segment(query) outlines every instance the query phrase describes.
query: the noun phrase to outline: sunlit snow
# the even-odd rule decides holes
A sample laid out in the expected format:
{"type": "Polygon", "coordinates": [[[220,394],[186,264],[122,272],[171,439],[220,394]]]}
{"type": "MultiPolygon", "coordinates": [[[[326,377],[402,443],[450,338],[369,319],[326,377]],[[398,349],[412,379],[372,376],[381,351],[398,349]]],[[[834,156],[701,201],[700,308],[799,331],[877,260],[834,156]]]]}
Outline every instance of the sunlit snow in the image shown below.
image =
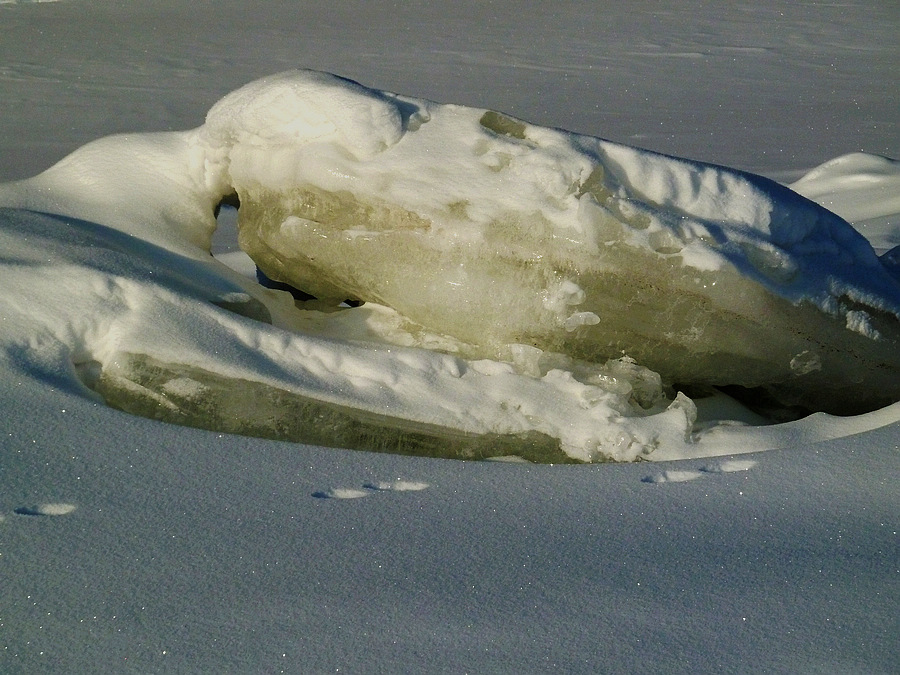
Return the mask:
{"type": "MultiPolygon", "coordinates": [[[[59,2],[0,2],[0,180],[27,179],[81,148],[45,175],[0,191],[0,673],[462,673],[889,673],[898,663],[900,402],[850,417],[807,412],[744,389],[687,386],[673,411],[677,388],[634,356],[591,363],[520,342],[498,356],[471,356],[499,327],[465,342],[372,300],[355,309],[325,297],[300,303],[257,284],[255,264],[237,245],[237,184],[228,175],[232,139],[202,141],[205,115],[218,101],[265,76],[296,68],[327,70],[406,97],[351,86],[356,94],[430,109],[432,119],[366,158],[336,155],[348,175],[378,166],[427,135],[453,109],[469,130],[435,145],[440,157],[456,156],[482,186],[547,155],[546,139],[560,139],[549,169],[569,164],[572,139],[581,139],[592,167],[602,148],[620,148],[633,179],[610,189],[610,200],[629,199],[662,224],[645,260],[676,260],[713,242],[667,238],[669,196],[685,196],[635,163],[690,178],[702,164],[628,149],[626,144],[772,177],[850,222],[871,243],[881,265],[896,278],[900,263],[896,194],[900,130],[896,113],[898,7],[889,2],[556,2],[297,2],[63,0],[59,2]],[[663,432],[645,461],[568,465],[560,443],[599,438],[594,422],[611,432],[663,432]],[[495,460],[457,461],[397,454],[411,452],[495,460]],[[486,142],[489,154],[465,154],[466,139],[486,142]],[[629,417],[596,414],[626,399],[629,417]]],[[[595,330],[586,286],[567,273],[549,304],[565,312],[564,337],[595,330]]],[[[836,306],[836,333],[886,334],[864,306],[836,306]]],[[[469,184],[445,183],[447,166],[416,163],[435,172],[404,177],[428,188],[435,204],[469,184]]],[[[507,183],[519,203],[542,204],[555,185],[528,183],[529,169],[507,183]]],[[[779,242],[787,257],[755,260],[776,274],[766,293],[784,293],[785,262],[810,257],[779,242]]],[[[700,187],[716,187],[715,176],[744,179],[766,196],[774,188],[755,177],[714,167],[700,187]]],[[[389,170],[377,199],[415,206],[389,170]]],[[[478,235],[488,230],[458,203],[448,213],[478,235]]],[[[794,372],[816,372],[813,351],[790,357],[794,372]]],[[[752,220],[755,198],[723,210],[752,220]]],[[[831,273],[830,265],[796,277],[804,283],[831,273]]],[[[261,179],[272,169],[262,152],[253,168],[261,179]]],[[[354,225],[340,244],[373,232],[354,225]]],[[[305,127],[329,125],[307,109],[305,127]]],[[[867,288],[849,266],[842,280],[867,288]]],[[[761,275],[752,260],[741,283],[761,275]]]]}

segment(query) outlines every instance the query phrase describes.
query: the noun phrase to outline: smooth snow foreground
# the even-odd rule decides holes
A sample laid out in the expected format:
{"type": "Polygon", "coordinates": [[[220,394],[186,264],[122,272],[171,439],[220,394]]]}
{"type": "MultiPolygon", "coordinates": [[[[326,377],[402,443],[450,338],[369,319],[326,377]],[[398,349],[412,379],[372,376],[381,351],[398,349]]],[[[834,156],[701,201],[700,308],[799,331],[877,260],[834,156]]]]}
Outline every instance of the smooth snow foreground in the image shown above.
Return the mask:
{"type": "Polygon", "coordinates": [[[322,73],[295,71],[254,82],[219,101],[202,127],[189,132],[108,137],[88,144],[36,178],[0,187],[4,288],[0,306],[7,357],[137,414],[211,429],[343,447],[469,458],[510,455],[541,461],[695,457],[777,447],[787,439],[837,436],[887,424],[900,416],[897,405],[844,421],[813,418],[760,431],[735,427],[760,418],[707,386],[730,385],[763,389],[781,405],[842,412],[870,411],[900,398],[900,283],[863,237],[838,217],[767,179],[526,124],[498,113],[399,97],[322,73]],[[288,293],[265,289],[209,256],[216,206],[237,192],[241,243],[267,275],[319,298],[300,305],[288,293]],[[673,384],[705,395],[696,404],[673,384]],[[361,308],[340,305],[346,299],[367,301],[361,308]]]}

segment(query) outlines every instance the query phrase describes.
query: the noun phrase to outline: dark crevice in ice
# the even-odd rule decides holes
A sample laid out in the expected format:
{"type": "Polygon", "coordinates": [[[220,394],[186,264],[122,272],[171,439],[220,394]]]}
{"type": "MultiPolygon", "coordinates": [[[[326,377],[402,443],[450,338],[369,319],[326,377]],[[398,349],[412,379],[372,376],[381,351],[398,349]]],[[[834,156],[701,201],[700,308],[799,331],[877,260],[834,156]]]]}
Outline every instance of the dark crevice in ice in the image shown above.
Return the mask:
{"type": "Polygon", "coordinates": [[[256,277],[259,284],[266,288],[289,292],[297,301],[301,301],[316,300],[315,296],[305,292],[286,283],[274,280],[269,277],[257,266],[256,269],[256,277]]]}
{"type": "MultiPolygon", "coordinates": [[[[256,269],[256,280],[262,287],[289,292],[296,301],[303,302],[317,299],[317,297],[301,289],[284,282],[273,279],[257,266],[256,269]]],[[[231,192],[223,197],[216,205],[214,209],[214,217],[218,219],[223,207],[229,207],[239,211],[240,209],[240,198],[236,192],[231,192]]],[[[361,306],[365,302],[355,299],[344,299],[343,304],[349,307],[356,307],[361,306]]]]}
{"type": "Polygon", "coordinates": [[[216,205],[214,209],[214,215],[217,219],[222,207],[223,206],[229,206],[239,210],[240,204],[239,196],[236,192],[232,192],[222,197],[222,199],[216,205]]]}

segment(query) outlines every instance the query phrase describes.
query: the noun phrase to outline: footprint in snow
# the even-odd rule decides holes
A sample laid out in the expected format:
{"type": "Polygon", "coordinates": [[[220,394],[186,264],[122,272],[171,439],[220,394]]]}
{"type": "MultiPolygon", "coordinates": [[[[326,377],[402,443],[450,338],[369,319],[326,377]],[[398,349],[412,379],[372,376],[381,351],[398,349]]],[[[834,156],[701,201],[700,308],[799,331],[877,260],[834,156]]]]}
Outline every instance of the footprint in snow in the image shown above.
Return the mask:
{"type": "Polygon", "coordinates": [[[355,499],[369,496],[371,491],[362,489],[348,488],[332,488],[327,490],[314,492],[312,496],[321,499],[355,499]]]}
{"type": "Polygon", "coordinates": [[[708,474],[730,473],[750,470],[757,465],[757,461],[746,459],[731,459],[716,462],[706,465],[698,470],[669,470],[643,477],[641,482],[652,483],[687,482],[703,477],[708,474]]]}
{"type": "Polygon", "coordinates": [[[363,486],[370,491],[396,491],[400,492],[409,491],[419,491],[430,487],[428,483],[400,480],[388,482],[367,483],[363,486]]]}
{"type": "Polygon", "coordinates": [[[29,516],[61,516],[70,514],[76,509],[75,505],[67,503],[44,503],[34,505],[19,507],[14,510],[15,514],[29,516]]]}
{"type": "Polygon", "coordinates": [[[703,472],[696,470],[668,470],[642,478],[642,482],[653,483],[685,482],[697,479],[703,476],[703,472]]]}
{"type": "Polygon", "coordinates": [[[396,480],[398,481],[378,482],[365,483],[362,489],[352,488],[333,488],[326,490],[313,493],[313,497],[321,499],[353,499],[365,497],[382,492],[394,492],[417,491],[423,490],[431,486],[427,483],[410,481],[396,480]]]}
{"type": "Polygon", "coordinates": [[[706,473],[730,473],[750,470],[758,464],[757,460],[743,459],[731,459],[729,460],[723,460],[719,462],[704,466],[701,470],[706,473]]]}

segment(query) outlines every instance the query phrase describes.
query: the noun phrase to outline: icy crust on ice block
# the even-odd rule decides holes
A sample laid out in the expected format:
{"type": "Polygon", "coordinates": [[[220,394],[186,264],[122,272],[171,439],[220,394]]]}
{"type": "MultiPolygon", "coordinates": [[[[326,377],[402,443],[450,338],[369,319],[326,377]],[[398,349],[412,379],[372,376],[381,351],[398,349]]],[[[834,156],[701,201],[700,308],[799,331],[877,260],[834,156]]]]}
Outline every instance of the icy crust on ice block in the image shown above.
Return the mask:
{"type": "Polygon", "coordinates": [[[513,360],[529,348],[599,363],[624,354],[662,375],[669,384],[759,386],[783,403],[839,413],[864,411],[900,399],[900,289],[865,240],[842,219],[765,178],[532,125],[495,112],[408,98],[370,89],[322,72],[295,71],[256,81],[224,98],[210,112],[199,134],[208,148],[207,173],[220,192],[239,194],[239,242],[267,275],[322,298],[353,298],[389,306],[427,333],[451,336],[462,357],[513,360]]]}

